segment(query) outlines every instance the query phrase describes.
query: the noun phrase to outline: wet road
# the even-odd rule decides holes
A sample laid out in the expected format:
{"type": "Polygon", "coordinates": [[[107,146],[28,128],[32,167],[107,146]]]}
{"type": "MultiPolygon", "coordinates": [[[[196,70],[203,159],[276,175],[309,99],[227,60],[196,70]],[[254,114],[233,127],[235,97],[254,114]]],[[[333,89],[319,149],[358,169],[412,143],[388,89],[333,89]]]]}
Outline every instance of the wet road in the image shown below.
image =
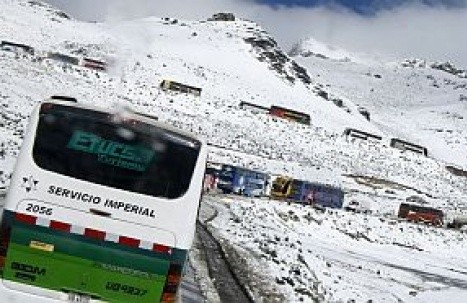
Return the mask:
{"type": "Polygon", "coordinates": [[[237,280],[225,258],[221,247],[208,231],[204,225],[197,223],[197,232],[204,249],[210,277],[213,281],[215,287],[222,302],[226,302],[247,303],[252,302],[237,280]]]}
{"type": "Polygon", "coordinates": [[[192,303],[205,302],[204,298],[202,294],[198,283],[195,278],[195,272],[193,268],[189,262],[187,266],[185,275],[182,281],[181,288],[181,296],[180,301],[184,303],[192,303]]]}

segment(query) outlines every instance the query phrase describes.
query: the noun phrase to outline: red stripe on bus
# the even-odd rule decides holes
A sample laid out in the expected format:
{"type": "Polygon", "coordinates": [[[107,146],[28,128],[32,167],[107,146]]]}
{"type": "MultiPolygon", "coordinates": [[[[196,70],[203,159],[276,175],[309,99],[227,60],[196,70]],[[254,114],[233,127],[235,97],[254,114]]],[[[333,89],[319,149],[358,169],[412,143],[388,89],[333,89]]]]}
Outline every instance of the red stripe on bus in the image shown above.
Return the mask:
{"type": "Polygon", "coordinates": [[[37,220],[37,217],[20,213],[16,213],[15,216],[15,218],[16,220],[21,222],[24,223],[35,225],[37,220]]]}
{"type": "Polygon", "coordinates": [[[153,244],[153,248],[152,250],[159,253],[171,253],[171,248],[167,246],[159,244],[153,244]]]}
{"type": "Polygon", "coordinates": [[[52,229],[61,231],[66,232],[70,232],[71,228],[71,224],[61,222],[52,220],[50,223],[49,227],[52,229]]]}
{"type": "Polygon", "coordinates": [[[99,240],[105,240],[106,232],[101,231],[89,228],[85,228],[84,236],[99,240]]]}
{"type": "Polygon", "coordinates": [[[119,239],[119,244],[122,244],[127,246],[134,247],[138,248],[141,241],[138,239],[131,238],[123,236],[120,236],[119,239]]]}

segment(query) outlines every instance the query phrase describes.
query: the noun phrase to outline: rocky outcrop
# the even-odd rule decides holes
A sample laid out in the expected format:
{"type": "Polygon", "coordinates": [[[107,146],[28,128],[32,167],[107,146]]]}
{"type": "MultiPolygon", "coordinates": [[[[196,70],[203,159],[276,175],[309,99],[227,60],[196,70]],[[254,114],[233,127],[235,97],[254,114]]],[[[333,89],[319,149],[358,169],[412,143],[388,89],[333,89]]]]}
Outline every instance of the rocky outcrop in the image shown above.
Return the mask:
{"type": "Polygon", "coordinates": [[[253,47],[253,51],[259,61],[268,63],[270,69],[274,70],[283,78],[292,83],[298,80],[307,85],[312,82],[305,68],[304,68],[291,59],[288,55],[279,48],[277,42],[269,35],[258,29],[254,30],[254,29],[248,33],[252,34],[248,37],[244,38],[244,41],[253,47]]]}

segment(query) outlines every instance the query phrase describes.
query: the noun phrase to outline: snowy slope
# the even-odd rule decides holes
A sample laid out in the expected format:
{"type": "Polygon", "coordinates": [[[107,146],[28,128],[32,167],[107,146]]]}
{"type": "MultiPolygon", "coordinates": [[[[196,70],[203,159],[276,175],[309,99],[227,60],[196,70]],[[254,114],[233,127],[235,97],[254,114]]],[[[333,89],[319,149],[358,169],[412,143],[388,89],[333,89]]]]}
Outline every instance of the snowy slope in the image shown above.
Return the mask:
{"type": "Polygon", "coordinates": [[[324,59],[329,59],[334,61],[345,62],[351,62],[358,63],[364,65],[369,65],[377,63],[379,60],[375,55],[361,54],[353,52],[348,51],[342,48],[337,47],[323,43],[311,37],[301,41],[292,46],[292,48],[289,52],[290,57],[314,57],[324,59]]]}
{"type": "MultiPolygon", "coordinates": [[[[383,107],[381,99],[363,99],[372,83],[386,80],[367,76],[356,80],[340,72],[332,73],[336,66],[347,64],[362,69],[357,63],[317,59],[331,79],[341,79],[339,83],[330,87],[316,69],[309,68],[310,81],[300,73],[300,69],[275,45],[275,41],[257,25],[248,21],[226,22],[184,21],[167,18],[150,18],[113,24],[82,23],[65,17],[55,22],[58,13],[49,7],[24,1],[2,0],[2,28],[7,28],[0,39],[29,43],[40,52],[34,57],[0,52],[0,64],[3,72],[0,77],[2,116],[2,144],[4,148],[1,164],[0,186],[7,186],[9,178],[25,127],[27,115],[38,101],[53,94],[72,95],[83,101],[108,107],[117,102],[131,105],[139,110],[157,115],[162,120],[203,135],[211,143],[232,149],[236,152],[213,148],[210,158],[215,161],[238,164],[277,174],[287,174],[310,180],[341,185],[347,193],[346,200],[370,198],[377,212],[393,214],[399,203],[414,196],[430,204],[448,209],[463,208],[465,204],[466,178],[454,176],[445,169],[445,163],[408,152],[403,153],[388,146],[389,136],[402,135],[410,128],[406,125],[397,123],[389,112],[405,111],[402,107],[414,103],[408,96],[404,102],[394,93],[387,93],[390,105],[383,107]],[[112,63],[109,73],[101,73],[40,59],[41,52],[58,51],[68,54],[84,55],[105,59],[112,63]],[[309,113],[313,119],[311,127],[285,121],[237,107],[242,100],[265,106],[277,104],[309,113]],[[163,79],[171,79],[203,88],[202,97],[168,94],[157,88],[163,79]],[[378,134],[387,134],[382,143],[349,141],[341,134],[346,127],[362,129],[378,134]],[[371,111],[374,123],[369,122],[356,111],[356,104],[365,105],[371,111]],[[328,90],[328,99],[339,98],[346,104],[341,108],[319,95],[328,90]],[[367,178],[370,182],[362,184],[357,177],[367,178]],[[359,87],[348,91],[338,87],[359,87]]],[[[405,81],[405,77],[397,78],[398,73],[408,73],[406,68],[397,68],[388,85],[405,81]]],[[[426,102],[434,106],[437,98],[427,99],[433,92],[430,87],[418,94],[427,98],[426,102]]],[[[462,128],[460,137],[456,131],[450,134],[460,149],[463,145],[462,128]]],[[[446,146],[446,154],[453,155],[457,151],[446,146]]],[[[426,106],[415,106],[419,111],[428,110],[426,106]]],[[[420,122],[429,124],[433,120],[428,118],[420,122]]],[[[421,130],[413,134],[426,134],[421,130]]]]}
{"type": "MultiPolygon", "coordinates": [[[[83,23],[66,17],[60,12],[39,2],[20,0],[0,0],[0,39],[28,44],[37,49],[35,56],[0,51],[0,183],[0,187],[8,187],[10,176],[24,133],[30,111],[41,99],[56,94],[75,96],[81,101],[106,106],[121,103],[158,116],[160,120],[202,135],[211,143],[225,148],[212,147],[209,157],[213,161],[240,165],[276,174],[285,174],[309,180],[339,185],[345,190],[345,203],[355,200],[367,202],[377,216],[393,217],[400,202],[417,200],[447,210],[466,209],[467,178],[452,175],[445,167],[447,161],[462,164],[466,144],[465,103],[460,102],[456,86],[444,84],[445,77],[461,85],[465,79],[427,67],[402,67],[401,63],[386,65],[358,55],[346,54],[351,60],[340,60],[341,51],[327,58],[297,56],[291,59],[276,44],[273,38],[254,23],[248,21],[224,22],[189,21],[154,17],[117,23],[83,23]],[[241,100],[265,106],[280,105],[310,114],[313,125],[307,126],[281,120],[262,113],[239,108],[241,100]],[[42,59],[45,53],[51,51],[102,59],[111,63],[109,73],[103,73],[42,59]],[[389,148],[388,139],[399,136],[428,146],[433,157],[426,157],[389,148]],[[164,78],[203,88],[201,97],[163,92],[158,87],[164,78]],[[345,138],[341,133],[348,127],[360,129],[385,136],[383,142],[362,142],[345,138]],[[371,112],[371,123],[358,113],[358,106],[363,106],[371,112]],[[440,88],[432,87],[433,81],[428,75],[434,76],[440,88]],[[307,73],[292,59],[308,67],[307,73]],[[335,105],[338,100],[342,101],[343,107],[335,105]]],[[[354,220],[365,227],[367,218],[345,214],[329,220],[354,220]]],[[[345,294],[332,287],[329,298],[345,298],[345,294]]],[[[245,218],[242,222],[252,229],[259,222],[245,218]]],[[[371,217],[371,226],[377,225],[378,219],[371,217]]],[[[371,289],[372,285],[359,285],[360,289],[371,289]]],[[[374,249],[384,251],[384,243],[374,249]]],[[[436,256],[447,261],[451,255],[442,256],[436,256]]],[[[226,238],[230,233],[220,233],[226,238]]]]}
{"type": "Polygon", "coordinates": [[[396,136],[427,147],[432,155],[439,159],[462,166],[467,167],[467,154],[465,150],[467,143],[467,80],[464,73],[455,74],[441,70],[431,63],[419,59],[403,60],[399,62],[390,62],[386,59],[365,57],[361,54],[352,54],[341,50],[337,51],[311,38],[295,46],[292,52],[294,59],[305,66],[312,77],[316,78],[331,91],[347,98],[369,110],[373,121],[385,133],[389,136],[396,136]],[[349,60],[342,60],[343,56],[349,60]]]}
{"type": "Polygon", "coordinates": [[[211,228],[222,240],[223,246],[230,255],[235,256],[231,261],[244,269],[246,264],[252,269],[249,275],[268,276],[270,283],[245,281],[258,302],[274,302],[274,288],[285,294],[288,302],[464,302],[467,291],[466,242],[467,233],[408,223],[386,218],[351,213],[338,210],[331,210],[321,213],[310,208],[273,201],[244,199],[236,197],[221,198],[213,196],[207,198],[205,207],[215,208],[219,214],[211,223],[211,228]]]}

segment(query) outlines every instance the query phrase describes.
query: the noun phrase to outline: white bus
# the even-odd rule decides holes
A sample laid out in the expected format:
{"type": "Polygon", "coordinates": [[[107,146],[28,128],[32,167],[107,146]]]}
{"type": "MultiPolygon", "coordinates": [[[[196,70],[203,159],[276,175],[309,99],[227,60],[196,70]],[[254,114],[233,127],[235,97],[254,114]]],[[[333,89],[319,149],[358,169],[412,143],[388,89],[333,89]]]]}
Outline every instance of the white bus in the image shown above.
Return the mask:
{"type": "Polygon", "coordinates": [[[193,240],[207,156],[206,143],[194,136],[158,122],[148,116],[126,111],[113,111],[68,101],[49,99],[42,103],[32,113],[27,134],[24,140],[7,195],[1,225],[0,260],[3,285],[11,289],[40,296],[75,302],[105,301],[110,302],[174,302],[181,279],[182,271],[193,240]]]}

